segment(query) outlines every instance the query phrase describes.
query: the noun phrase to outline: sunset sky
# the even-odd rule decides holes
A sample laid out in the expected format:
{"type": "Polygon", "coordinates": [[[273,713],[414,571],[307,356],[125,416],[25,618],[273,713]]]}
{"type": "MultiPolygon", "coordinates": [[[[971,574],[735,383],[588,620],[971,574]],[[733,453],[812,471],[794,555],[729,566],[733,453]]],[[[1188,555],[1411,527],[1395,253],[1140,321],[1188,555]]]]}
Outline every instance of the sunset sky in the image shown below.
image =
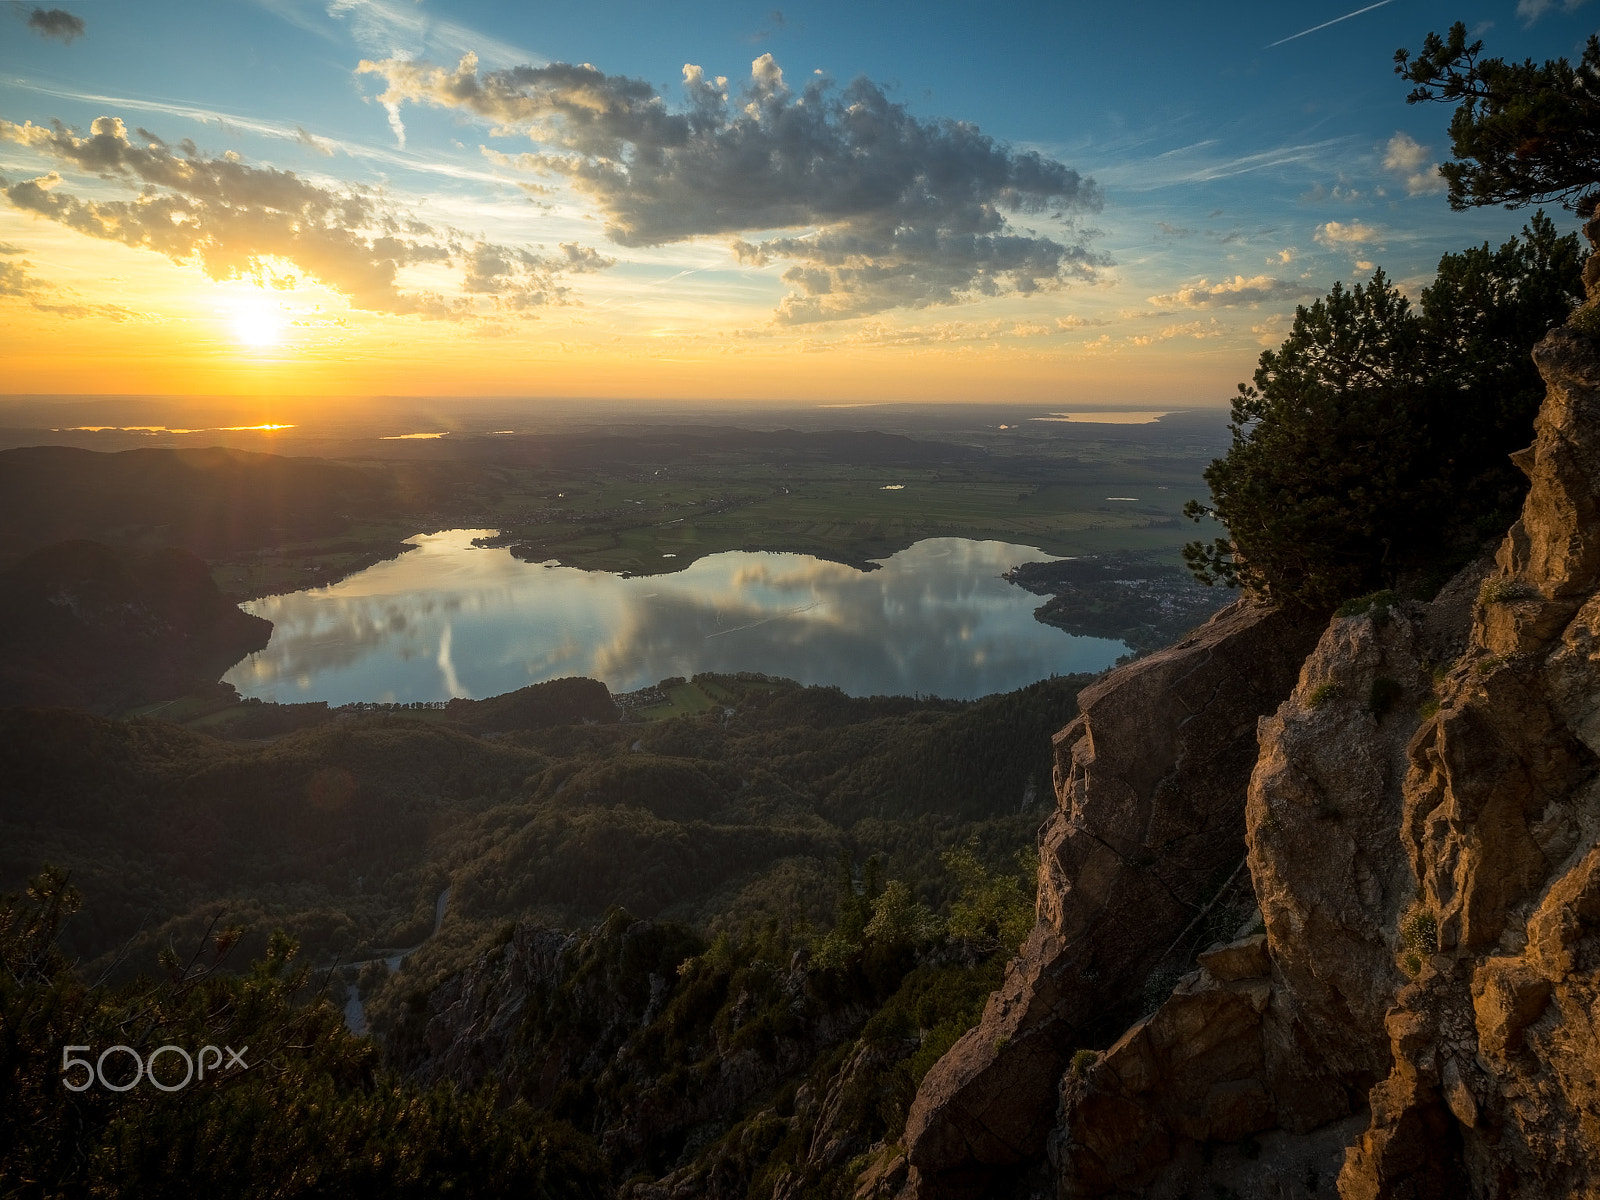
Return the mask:
{"type": "Polygon", "coordinates": [[[1433,166],[1447,151],[1447,107],[1406,104],[1391,55],[1462,19],[1495,57],[1576,58],[1600,8],[1580,0],[1148,3],[623,3],[551,5],[430,0],[224,0],[211,4],[66,0],[65,8],[0,3],[0,391],[11,393],[165,393],[1043,402],[1080,404],[1221,403],[1287,331],[1296,305],[1383,268],[1415,296],[1443,252],[1518,232],[1528,212],[1450,212],[1433,166]]]}

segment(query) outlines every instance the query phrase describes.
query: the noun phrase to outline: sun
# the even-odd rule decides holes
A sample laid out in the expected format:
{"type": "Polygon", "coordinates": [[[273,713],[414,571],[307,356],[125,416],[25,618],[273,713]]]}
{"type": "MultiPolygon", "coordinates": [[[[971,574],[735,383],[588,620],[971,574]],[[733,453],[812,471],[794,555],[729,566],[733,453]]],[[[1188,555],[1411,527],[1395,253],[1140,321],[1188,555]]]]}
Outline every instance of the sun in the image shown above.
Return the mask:
{"type": "Polygon", "coordinates": [[[282,307],[263,295],[247,295],[237,298],[230,307],[228,321],[235,340],[247,346],[258,349],[274,347],[282,342],[288,321],[282,307]]]}

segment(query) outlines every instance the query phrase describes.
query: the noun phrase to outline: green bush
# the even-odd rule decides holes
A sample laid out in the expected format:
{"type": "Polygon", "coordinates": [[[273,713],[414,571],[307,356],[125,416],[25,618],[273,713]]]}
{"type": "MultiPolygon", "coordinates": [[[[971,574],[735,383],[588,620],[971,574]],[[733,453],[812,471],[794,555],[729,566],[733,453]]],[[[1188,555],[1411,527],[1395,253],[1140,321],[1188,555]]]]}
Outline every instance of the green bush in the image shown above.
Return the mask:
{"type": "Polygon", "coordinates": [[[1507,604],[1542,598],[1537,588],[1526,582],[1493,575],[1484,581],[1479,590],[1478,603],[1482,606],[1494,604],[1507,604]]]}
{"type": "Polygon", "coordinates": [[[1438,952],[1438,930],[1436,917],[1422,902],[1418,901],[1410,905],[1401,917],[1398,929],[1402,945],[1409,951],[1424,957],[1438,952]]]}
{"type": "Polygon", "coordinates": [[[1342,691],[1341,685],[1336,682],[1329,681],[1318,685],[1310,692],[1307,702],[1309,707],[1319,707],[1331,700],[1338,698],[1342,691]]]}
{"type": "Polygon", "coordinates": [[[1345,602],[1339,606],[1334,615],[1339,618],[1345,618],[1368,615],[1376,622],[1387,617],[1389,609],[1400,603],[1400,596],[1392,589],[1383,589],[1345,602]]]}

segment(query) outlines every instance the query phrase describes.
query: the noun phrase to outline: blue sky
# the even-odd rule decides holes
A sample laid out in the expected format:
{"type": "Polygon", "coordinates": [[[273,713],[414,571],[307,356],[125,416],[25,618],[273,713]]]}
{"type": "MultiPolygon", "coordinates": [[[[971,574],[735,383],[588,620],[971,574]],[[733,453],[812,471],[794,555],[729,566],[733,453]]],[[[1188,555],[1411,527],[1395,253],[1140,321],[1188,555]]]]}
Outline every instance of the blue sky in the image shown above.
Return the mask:
{"type": "Polygon", "coordinates": [[[1600,7],[1566,0],[1312,4],[590,4],[561,6],[404,0],[241,0],[205,5],[65,0],[64,7],[0,6],[1,305],[10,319],[0,341],[13,391],[409,391],[784,398],[1219,400],[1286,331],[1296,305],[1381,267],[1415,294],[1442,252],[1516,233],[1528,213],[1450,211],[1432,166],[1447,153],[1447,107],[1406,104],[1391,54],[1462,19],[1497,57],[1576,57],[1600,7]],[[752,167],[789,154],[809,102],[810,174],[752,167]],[[883,128],[865,140],[845,129],[865,104],[883,128]],[[688,66],[711,116],[689,125],[688,66]],[[303,187],[292,213],[281,198],[286,172],[303,187]]]}

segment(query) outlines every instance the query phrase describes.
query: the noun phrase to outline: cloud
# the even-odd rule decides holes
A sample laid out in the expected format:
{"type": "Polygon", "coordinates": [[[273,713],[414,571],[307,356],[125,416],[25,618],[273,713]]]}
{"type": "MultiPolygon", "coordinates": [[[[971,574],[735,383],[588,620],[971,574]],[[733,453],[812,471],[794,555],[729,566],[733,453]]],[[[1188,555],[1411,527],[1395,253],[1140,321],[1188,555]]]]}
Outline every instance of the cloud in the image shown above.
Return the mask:
{"type": "MultiPolygon", "coordinates": [[[[52,288],[47,282],[31,275],[27,269],[32,265],[26,258],[15,262],[0,262],[0,298],[25,300],[36,310],[72,318],[81,318],[93,315],[119,322],[130,320],[158,320],[150,314],[142,314],[118,305],[88,305],[70,300],[70,290],[52,288]]],[[[20,255],[22,248],[0,242],[0,255],[20,255]]]]}
{"type": "Polygon", "coordinates": [[[1439,173],[1437,162],[1432,162],[1428,149],[1403,132],[1397,132],[1386,145],[1384,167],[1404,181],[1408,194],[1413,196],[1446,191],[1448,183],[1439,173]]]}
{"type": "Polygon", "coordinates": [[[1348,224],[1335,221],[1331,221],[1319,226],[1314,236],[1315,240],[1330,249],[1337,249],[1377,243],[1382,236],[1382,231],[1373,226],[1367,225],[1357,219],[1348,224]]]}
{"type": "Polygon", "coordinates": [[[439,11],[453,6],[422,3],[418,0],[256,0],[262,6],[297,27],[342,46],[351,38],[367,53],[397,57],[422,57],[428,55],[458,55],[470,49],[498,64],[524,62],[538,57],[528,50],[494,38],[481,30],[448,19],[439,11]],[[338,31],[333,22],[343,23],[345,30],[338,31]]]}
{"type": "Polygon", "coordinates": [[[1208,322],[1194,321],[1166,326],[1154,334],[1129,336],[1126,341],[1137,346],[1144,346],[1177,338],[1186,337],[1199,340],[1223,336],[1224,331],[1214,316],[1208,322]]]}
{"type": "Polygon", "coordinates": [[[1055,332],[1055,328],[1043,322],[1031,321],[1016,323],[1011,330],[1012,335],[1019,338],[1027,338],[1047,336],[1055,332]]]}
{"type": "Polygon", "coordinates": [[[1149,297],[1148,302],[1159,307],[1178,306],[1188,308],[1230,307],[1293,300],[1309,295],[1311,290],[1302,284],[1265,275],[1259,275],[1249,279],[1237,274],[1232,280],[1224,280],[1214,284],[1203,278],[1170,294],[1149,297]]]}
{"type": "MultiPolygon", "coordinates": [[[[1334,150],[1344,151],[1348,137],[1337,137],[1318,142],[1282,146],[1221,160],[1210,159],[1194,150],[1212,145],[1210,141],[1157,155],[1146,160],[1107,167],[1104,171],[1106,178],[1124,190],[1147,191],[1189,184],[1206,183],[1243,174],[1274,170],[1285,166],[1318,165],[1334,150]]],[[[1223,214],[1219,208],[1207,220],[1223,214]]]]}
{"type": "Polygon", "coordinates": [[[1332,188],[1319,182],[1298,197],[1301,203],[1318,203],[1329,200],[1344,203],[1354,203],[1364,198],[1364,192],[1351,186],[1348,180],[1341,172],[1332,188]]]}
{"type": "Polygon", "coordinates": [[[1516,10],[1516,15],[1523,19],[1525,26],[1531,26],[1547,12],[1556,8],[1565,13],[1573,13],[1584,4],[1587,0],[1563,0],[1559,3],[1555,0],[1519,0],[1516,10]]]}
{"type": "Polygon", "coordinates": [[[491,122],[495,136],[526,135],[537,149],[514,156],[486,152],[503,165],[563,180],[599,208],[610,240],[627,247],[655,246],[710,235],[733,235],[732,251],[746,266],[790,262],[782,277],[792,290],[777,310],[780,322],[802,323],[959,302],[977,295],[1024,294],[1091,277],[1110,260],[1086,247],[1087,234],[1061,241],[1013,226],[1017,214],[1052,220],[1101,208],[1098,186],[1056,161],[999,144],[968,123],[919,120],[864,78],[836,91],[826,78],[812,78],[795,94],[770,54],[754,60],[749,80],[739,89],[691,64],[683,68],[684,107],[674,111],[650,83],[579,65],[522,66],[482,74],[470,53],[453,69],[398,59],[361,63],[358,70],[384,78],[383,105],[418,103],[466,111],[491,122]]]}
{"type": "Polygon", "coordinates": [[[34,7],[27,18],[27,26],[43,37],[56,39],[68,44],[86,32],[86,24],[83,19],[65,10],[34,7]]]}
{"type": "Polygon", "coordinates": [[[56,170],[0,189],[13,206],[91,236],[161,253],[176,262],[194,263],[214,280],[250,276],[266,282],[270,259],[285,259],[344,295],[353,306],[371,311],[440,317],[470,315],[474,296],[493,297],[495,305],[519,311],[563,299],[555,277],[574,268],[589,270],[609,261],[564,250],[563,258],[544,258],[519,249],[493,246],[418,221],[369,188],[321,186],[287,171],[245,164],[234,152],[208,158],[187,138],[174,147],[142,129],[135,142],[119,117],[101,116],[85,138],[58,121],[47,127],[0,121],[0,140],[22,145],[70,169],[139,187],[137,197],[127,200],[84,199],[69,193],[56,170]],[[437,294],[401,291],[398,271],[417,264],[451,264],[463,269],[462,296],[449,302],[437,294]],[[490,272],[484,265],[492,261],[504,266],[490,272]]]}
{"type": "MultiPolygon", "coordinates": [[[[329,140],[310,133],[297,124],[294,128],[296,141],[305,146],[326,157],[331,157],[335,152],[335,145],[329,140]]],[[[141,129],[137,132],[149,137],[146,131],[141,129]]]]}
{"type": "Polygon", "coordinates": [[[1262,323],[1251,327],[1251,332],[1257,337],[1258,343],[1264,346],[1270,346],[1277,345],[1283,341],[1288,322],[1286,317],[1282,314],[1275,314],[1262,323]]]}
{"type": "Polygon", "coordinates": [[[39,280],[29,275],[25,269],[26,261],[20,263],[0,262],[0,296],[15,297],[27,297],[39,291],[42,285],[39,280]]]}

